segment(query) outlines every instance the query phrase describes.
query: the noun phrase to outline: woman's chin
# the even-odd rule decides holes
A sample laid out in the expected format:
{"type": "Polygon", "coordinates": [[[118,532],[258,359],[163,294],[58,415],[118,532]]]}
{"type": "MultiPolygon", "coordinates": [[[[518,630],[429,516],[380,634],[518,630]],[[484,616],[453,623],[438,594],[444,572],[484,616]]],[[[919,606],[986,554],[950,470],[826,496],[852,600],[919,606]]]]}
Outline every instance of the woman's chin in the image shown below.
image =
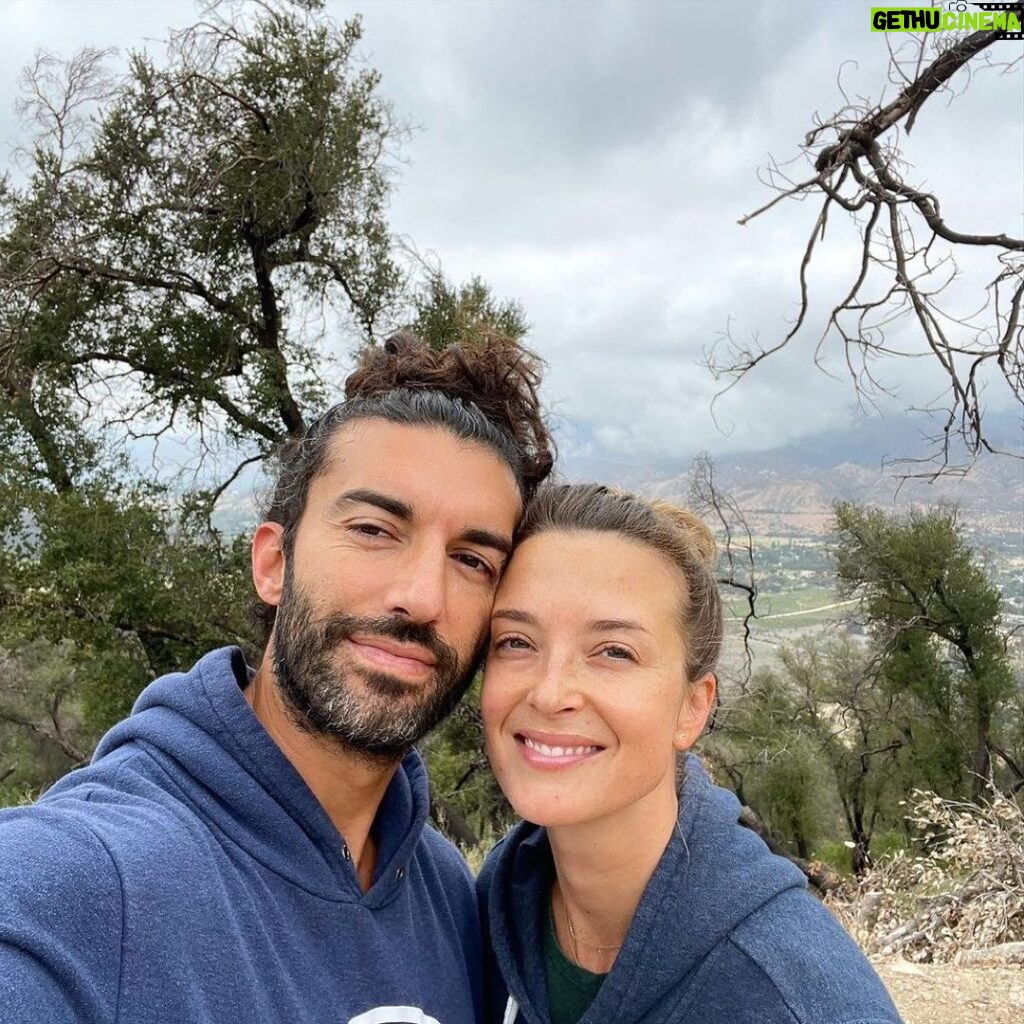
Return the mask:
{"type": "Polygon", "coordinates": [[[581,806],[577,800],[567,799],[565,794],[547,794],[532,793],[518,795],[509,801],[519,817],[534,824],[548,828],[559,827],[584,823],[599,815],[592,810],[581,806]]]}

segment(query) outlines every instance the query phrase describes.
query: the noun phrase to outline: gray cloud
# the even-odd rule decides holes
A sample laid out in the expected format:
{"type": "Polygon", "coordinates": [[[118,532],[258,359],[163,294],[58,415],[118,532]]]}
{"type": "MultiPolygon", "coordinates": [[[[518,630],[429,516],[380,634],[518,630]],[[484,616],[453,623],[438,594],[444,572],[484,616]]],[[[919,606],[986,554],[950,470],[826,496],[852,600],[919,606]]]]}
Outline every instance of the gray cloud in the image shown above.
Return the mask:
{"type": "MultiPolygon", "coordinates": [[[[850,96],[879,97],[887,66],[886,37],[869,31],[867,6],[857,3],[567,2],[376,0],[365,6],[363,55],[383,74],[382,91],[417,126],[392,206],[392,224],[422,251],[436,253],[451,277],[481,273],[500,294],[520,298],[533,325],[532,342],[550,362],[546,394],[563,422],[563,446],[619,460],[659,459],[683,451],[759,449],[849,421],[855,407],[850,387],[813,369],[813,345],[828,304],[851,281],[859,251],[851,227],[835,218],[811,276],[815,303],[803,345],[770,361],[718,403],[719,431],[708,409],[717,387],[698,361],[729,323],[737,336],[777,341],[796,312],[796,267],[816,212],[809,204],[788,203],[742,229],[735,220],[771,197],[755,175],[769,157],[791,158],[818,111],[825,117],[843,103],[836,73],[850,96]]],[[[1017,78],[982,72],[951,105],[930,102],[906,143],[910,177],[940,191],[949,222],[979,230],[1019,230],[1024,212],[1024,97],[1017,78]]],[[[14,73],[38,44],[65,51],[78,44],[130,46],[192,16],[188,3],[137,4],[83,0],[75,3],[9,3],[0,114],[9,110],[14,73]]],[[[942,380],[923,359],[887,369],[902,403],[923,404],[942,390],[942,380]]],[[[972,303],[986,268],[972,260],[957,288],[972,303]]],[[[840,353],[825,353],[825,365],[842,376],[840,353]]],[[[337,2],[330,9],[340,19],[356,8],[337,2]]],[[[0,139],[13,139],[12,123],[0,121],[0,139]]],[[[1005,408],[1007,396],[994,387],[989,396],[1005,408]]]]}

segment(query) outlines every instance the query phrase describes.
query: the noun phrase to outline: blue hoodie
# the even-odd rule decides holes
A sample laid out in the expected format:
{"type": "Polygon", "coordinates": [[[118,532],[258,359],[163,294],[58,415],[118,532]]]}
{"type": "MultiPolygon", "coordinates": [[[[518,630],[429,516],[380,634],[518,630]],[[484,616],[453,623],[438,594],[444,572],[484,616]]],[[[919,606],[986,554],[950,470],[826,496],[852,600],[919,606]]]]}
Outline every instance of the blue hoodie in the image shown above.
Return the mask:
{"type": "MultiPolygon", "coordinates": [[[[806,891],[804,875],[788,861],[773,855],[756,835],[736,823],[741,809],[733,793],[713,785],[695,757],[689,756],[680,797],[679,825],[645,890],[620,953],[580,1024],[855,1024],[900,1024],[898,1013],[865,957],[825,907],[806,891]]],[[[495,848],[485,865],[478,884],[486,936],[488,931],[493,955],[488,971],[487,1020],[508,1024],[549,1024],[542,932],[554,869],[545,829],[523,821],[495,848]]]]}
{"type": "Polygon", "coordinates": [[[405,758],[390,784],[372,828],[379,852],[373,885],[363,894],[346,847],[321,805],[257,720],[241,692],[249,677],[240,652],[228,647],[205,656],[189,673],[164,676],[145,689],[131,715],[103,738],[91,765],[64,778],[33,806],[0,812],[0,1024],[326,1024],[466,1024],[477,1019],[481,996],[480,943],[475,899],[469,872],[456,850],[425,824],[429,802],[425,768],[415,751],[405,758]]]}

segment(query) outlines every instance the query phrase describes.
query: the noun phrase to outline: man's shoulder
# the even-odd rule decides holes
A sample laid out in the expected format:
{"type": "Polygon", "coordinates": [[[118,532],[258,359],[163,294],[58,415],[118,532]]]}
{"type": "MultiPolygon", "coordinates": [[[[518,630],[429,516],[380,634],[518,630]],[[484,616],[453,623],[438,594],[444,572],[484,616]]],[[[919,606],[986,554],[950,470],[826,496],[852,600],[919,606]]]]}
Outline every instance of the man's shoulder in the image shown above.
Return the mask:
{"type": "MultiPolygon", "coordinates": [[[[0,811],[0,890],[4,895],[5,912],[0,930],[0,940],[25,945],[23,936],[46,932],[81,934],[90,921],[101,920],[120,922],[123,896],[120,874],[107,843],[80,815],[56,806],[37,805],[0,811]]],[[[116,928],[105,933],[113,939],[116,928]]]]}
{"type": "Polygon", "coordinates": [[[194,844],[195,828],[189,825],[190,814],[185,804],[145,752],[125,747],[108,759],[67,775],[33,805],[0,811],[0,877],[5,878],[40,870],[66,880],[77,870],[115,876],[123,883],[126,874],[149,861],[167,862],[167,858],[194,844]]]}

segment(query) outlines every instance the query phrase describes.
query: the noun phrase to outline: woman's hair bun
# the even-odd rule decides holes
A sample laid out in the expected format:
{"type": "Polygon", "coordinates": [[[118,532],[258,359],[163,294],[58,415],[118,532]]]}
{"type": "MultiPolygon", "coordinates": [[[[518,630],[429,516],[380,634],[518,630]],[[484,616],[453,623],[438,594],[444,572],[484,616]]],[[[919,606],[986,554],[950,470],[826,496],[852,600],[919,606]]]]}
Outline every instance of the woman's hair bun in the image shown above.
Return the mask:
{"type": "Polygon", "coordinates": [[[693,550],[709,570],[713,572],[717,564],[718,550],[717,542],[705,522],[689,509],[672,503],[663,499],[652,499],[649,503],[652,508],[672,522],[686,537],[693,550]]]}
{"type": "Polygon", "coordinates": [[[527,459],[528,475],[535,483],[548,476],[554,461],[553,441],[543,418],[538,393],[544,361],[516,339],[494,329],[479,328],[461,341],[436,349],[411,331],[398,332],[379,346],[368,347],[361,353],[357,367],[345,382],[345,400],[378,397],[396,389],[437,391],[466,405],[475,406],[488,420],[512,437],[527,459]]]}

